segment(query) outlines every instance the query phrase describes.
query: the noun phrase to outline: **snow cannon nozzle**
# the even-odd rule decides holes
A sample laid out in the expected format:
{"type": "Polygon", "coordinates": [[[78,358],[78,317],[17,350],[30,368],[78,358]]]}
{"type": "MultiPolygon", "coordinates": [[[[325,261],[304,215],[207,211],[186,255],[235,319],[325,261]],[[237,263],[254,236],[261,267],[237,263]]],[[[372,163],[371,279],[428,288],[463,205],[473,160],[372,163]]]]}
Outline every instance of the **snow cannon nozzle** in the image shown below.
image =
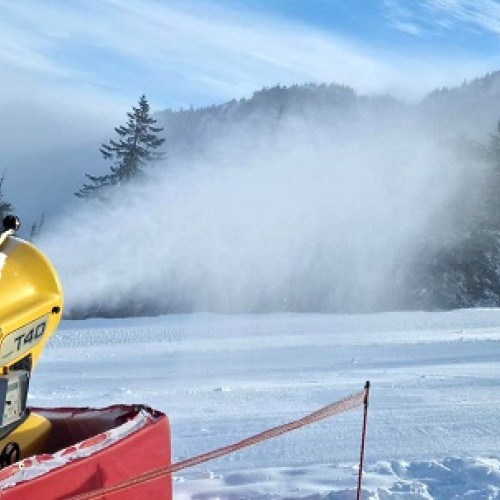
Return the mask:
{"type": "Polygon", "coordinates": [[[15,232],[17,232],[21,226],[21,222],[19,218],[15,215],[9,214],[3,220],[3,224],[4,230],[11,230],[15,232]]]}

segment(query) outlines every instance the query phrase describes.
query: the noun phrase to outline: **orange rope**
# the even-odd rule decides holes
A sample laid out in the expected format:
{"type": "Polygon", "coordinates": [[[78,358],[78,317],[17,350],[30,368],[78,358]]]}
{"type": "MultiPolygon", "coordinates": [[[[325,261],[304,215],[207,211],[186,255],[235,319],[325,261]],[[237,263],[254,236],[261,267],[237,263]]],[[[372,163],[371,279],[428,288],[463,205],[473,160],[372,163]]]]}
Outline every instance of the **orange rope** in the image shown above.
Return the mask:
{"type": "Polygon", "coordinates": [[[338,414],[343,413],[364,404],[366,397],[366,389],[324,407],[302,418],[257,434],[236,443],[199,455],[173,464],[169,466],[158,468],[139,475],[121,483],[112,486],[99,489],[68,498],[67,500],[87,500],[101,498],[105,495],[108,495],[126,490],[138,485],[144,484],[164,476],[214,459],[255,444],[275,437],[302,427],[338,414]]]}

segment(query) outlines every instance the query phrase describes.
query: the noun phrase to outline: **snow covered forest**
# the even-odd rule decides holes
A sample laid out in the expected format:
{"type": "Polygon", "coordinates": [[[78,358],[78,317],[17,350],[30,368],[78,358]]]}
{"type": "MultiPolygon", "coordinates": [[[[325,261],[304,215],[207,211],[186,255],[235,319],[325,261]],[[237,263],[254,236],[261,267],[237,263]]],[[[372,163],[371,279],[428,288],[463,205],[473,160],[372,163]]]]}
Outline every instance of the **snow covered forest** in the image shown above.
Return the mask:
{"type": "Polygon", "coordinates": [[[98,156],[99,143],[89,142],[75,149],[19,157],[5,171],[0,202],[17,209],[24,222],[25,237],[30,233],[53,260],[65,283],[68,317],[117,316],[199,311],[232,312],[308,311],[315,312],[366,312],[408,309],[442,309],[500,305],[500,128],[500,71],[453,88],[436,90],[417,103],[406,103],[388,95],[367,97],[346,86],[313,84],[265,88],[246,98],[207,108],[158,111],[154,116],[165,133],[165,160],[145,168],[145,175],[115,189],[105,201],[83,201],[73,196],[85,180],[84,173],[105,176],[109,166],[98,156]],[[24,199],[26,179],[36,182],[43,196],[24,199]]]}

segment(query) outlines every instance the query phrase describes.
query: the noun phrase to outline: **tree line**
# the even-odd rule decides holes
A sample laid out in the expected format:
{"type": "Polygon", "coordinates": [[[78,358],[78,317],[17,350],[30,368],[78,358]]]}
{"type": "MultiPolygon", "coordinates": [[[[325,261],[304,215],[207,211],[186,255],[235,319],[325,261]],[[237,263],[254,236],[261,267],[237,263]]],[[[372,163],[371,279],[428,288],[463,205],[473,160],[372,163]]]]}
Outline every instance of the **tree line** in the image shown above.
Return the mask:
{"type": "Polygon", "coordinates": [[[465,190],[457,204],[467,207],[461,211],[456,206],[457,214],[452,234],[448,236],[446,244],[434,246],[430,240],[417,258],[408,285],[410,292],[408,306],[426,309],[436,308],[443,309],[477,307],[500,307],[500,122],[499,120],[496,132],[491,134],[487,143],[478,145],[469,144],[465,153],[470,155],[475,174],[480,177],[481,187],[477,192],[465,190]]]}

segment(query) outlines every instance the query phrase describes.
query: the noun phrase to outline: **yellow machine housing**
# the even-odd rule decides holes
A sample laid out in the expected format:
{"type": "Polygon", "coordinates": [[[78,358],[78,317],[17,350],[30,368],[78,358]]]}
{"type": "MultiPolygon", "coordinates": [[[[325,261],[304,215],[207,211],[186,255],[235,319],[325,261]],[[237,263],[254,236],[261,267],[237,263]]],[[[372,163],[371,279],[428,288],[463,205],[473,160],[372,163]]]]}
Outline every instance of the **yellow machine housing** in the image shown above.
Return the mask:
{"type": "Polygon", "coordinates": [[[0,368],[14,366],[27,356],[31,356],[30,371],[34,368],[47,341],[57,327],[61,317],[63,302],[62,288],[55,270],[46,257],[36,248],[26,241],[10,236],[0,247],[0,368]]]}
{"type": "Polygon", "coordinates": [[[54,333],[61,319],[63,303],[63,293],[57,273],[47,258],[32,244],[12,236],[14,230],[6,228],[0,235],[0,467],[34,454],[43,452],[43,444],[50,431],[50,423],[41,416],[30,413],[26,406],[26,400],[30,377],[50,336],[54,333]]]}

